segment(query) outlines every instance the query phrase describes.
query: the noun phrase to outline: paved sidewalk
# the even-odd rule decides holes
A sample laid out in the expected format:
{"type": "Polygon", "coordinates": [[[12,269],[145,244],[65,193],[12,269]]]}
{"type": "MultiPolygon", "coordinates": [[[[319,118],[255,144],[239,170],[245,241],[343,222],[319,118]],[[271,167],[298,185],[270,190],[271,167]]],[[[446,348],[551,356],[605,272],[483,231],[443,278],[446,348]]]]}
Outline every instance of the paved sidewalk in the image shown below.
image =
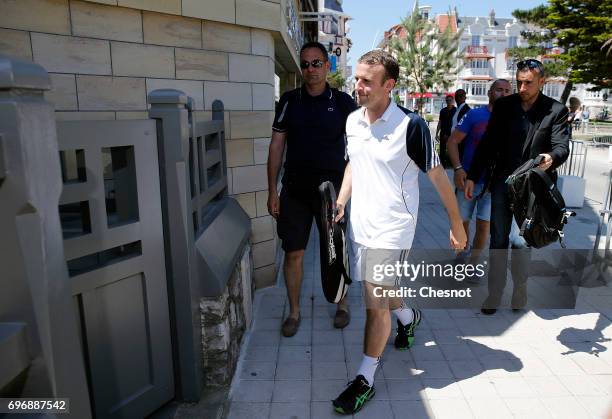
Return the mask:
{"type": "MultiPolygon", "coordinates": [[[[476,310],[424,310],[423,324],[417,329],[415,346],[409,351],[396,351],[390,343],[385,350],[376,378],[376,396],[354,417],[363,418],[527,418],[602,418],[612,399],[612,285],[604,288],[581,289],[576,310],[538,310],[522,313],[500,310],[495,316],[483,316],[476,310]]],[[[256,295],[254,323],[243,344],[241,358],[231,391],[230,418],[340,418],[332,409],[331,402],[354,376],[361,360],[365,313],[359,296],[359,285],[351,285],[352,322],[345,330],[335,330],[332,325],[335,308],[324,300],[321,292],[317,243],[312,237],[306,253],[305,274],[301,298],[303,320],[298,334],[291,338],[281,337],[279,329],[288,309],[281,277],[278,286],[258,291],[256,295]]],[[[415,247],[442,248],[448,245],[448,233],[446,215],[428,181],[422,178],[421,201],[415,247]]],[[[592,248],[596,218],[594,208],[587,206],[577,212],[580,222],[573,222],[568,231],[568,242],[572,248],[592,248]]]]}

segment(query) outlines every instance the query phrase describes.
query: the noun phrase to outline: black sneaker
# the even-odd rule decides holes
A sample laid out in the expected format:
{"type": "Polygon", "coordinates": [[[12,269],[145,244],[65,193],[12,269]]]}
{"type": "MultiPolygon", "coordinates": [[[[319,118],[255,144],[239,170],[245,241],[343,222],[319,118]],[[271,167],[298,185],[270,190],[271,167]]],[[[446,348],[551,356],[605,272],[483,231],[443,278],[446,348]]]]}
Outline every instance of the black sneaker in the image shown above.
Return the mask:
{"type": "Polygon", "coordinates": [[[416,309],[411,309],[413,313],[413,321],[406,326],[402,325],[398,319],[397,322],[397,333],[394,344],[397,349],[402,350],[407,350],[413,345],[414,341],[414,332],[416,328],[420,323],[422,315],[420,310],[416,309]]]}
{"type": "Polygon", "coordinates": [[[358,412],[368,400],[370,400],[375,394],[375,389],[373,385],[369,386],[367,381],[363,375],[358,375],[353,381],[349,382],[348,387],[336,399],[332,401],[335,412],[343,414],[352,414],[358,412]]]}

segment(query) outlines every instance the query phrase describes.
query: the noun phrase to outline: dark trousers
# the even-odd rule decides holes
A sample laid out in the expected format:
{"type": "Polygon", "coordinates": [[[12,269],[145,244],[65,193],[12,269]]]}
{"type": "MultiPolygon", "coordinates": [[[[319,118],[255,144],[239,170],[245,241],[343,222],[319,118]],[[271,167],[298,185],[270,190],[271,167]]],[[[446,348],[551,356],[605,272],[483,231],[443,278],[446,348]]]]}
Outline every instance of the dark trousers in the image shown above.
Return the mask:
{"type": "MultiPolygon", "coordinates": [[[[493,181],[491,188],[491,196],[492,202],[490,224],[490,262],[488,280],[489,296],[495,299],[501,298],[506,285],[510,239],[510,234],[513,216],[511,212],[507,186],[503,180],[493,181]]],[[[521,248],[513,248],[511,254],[511,270],[514,286],[526,284],[530,259],[530,248],[525,247],[521,248]]]]}
{"type": "Polygon", "coordinates": [[[440,147],[439,154],[440,160],[444,168],[448,168],[451,167],[451,163],[447,152],[447,145],[449,137],[449,135],[440,134],[439,140],[440,142],[440,147]]]}

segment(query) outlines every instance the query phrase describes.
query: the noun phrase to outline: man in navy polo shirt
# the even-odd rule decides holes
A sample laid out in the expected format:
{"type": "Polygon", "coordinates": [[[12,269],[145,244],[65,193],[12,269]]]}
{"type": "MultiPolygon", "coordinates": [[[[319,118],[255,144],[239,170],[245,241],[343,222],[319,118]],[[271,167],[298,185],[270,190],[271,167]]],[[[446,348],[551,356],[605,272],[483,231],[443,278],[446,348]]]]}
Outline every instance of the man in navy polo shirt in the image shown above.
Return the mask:
{"type": "MultiPolygon", "coordinates": [[[[339,192],[346,164],[345,155],[345,125],[347,116],[358,107],[350,96],[330,87],[326,80],[330,65],[325,47],[317,42],[310,42],[303,45],[300,52],[300,65],[304,82],[300,88],[284,93],[277,106],[268,158],[268,211],[277,221],[278,232],[285,255],[283,267],[290,308],[290,312],[281,329],[282,334],[287,337],[295,335],[300,325],[300,311],[299,300],[303,269],[304,252],[308,242],[313,216],[321,234],[319,186],[323,181],[331,181],[339,192]],[[279,198],[277,186],[285,145],[287,149],[281,193],[279,198]]],[[[350,320],[346,298],[339,303],[334,322],[335,328],[344,328],[350,320]]]]}

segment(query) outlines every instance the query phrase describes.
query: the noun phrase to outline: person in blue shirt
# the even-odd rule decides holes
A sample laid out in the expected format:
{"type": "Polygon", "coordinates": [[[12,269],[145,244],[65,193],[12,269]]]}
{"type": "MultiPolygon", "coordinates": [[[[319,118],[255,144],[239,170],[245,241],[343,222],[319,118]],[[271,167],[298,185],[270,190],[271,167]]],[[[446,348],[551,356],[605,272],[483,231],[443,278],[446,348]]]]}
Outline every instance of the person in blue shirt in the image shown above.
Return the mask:
{"type": "Polygon", "coordinates": [[[513,92],[510,82],[504,79],[498,79],[493,82],[488,92],[489,101],[487,106],[469,110],[460,121],[452,132],[447,145],[448,155],[454,169],[454,181],[456,189],[456,196],[467,236],[469,240],[469,226],[474,213],[476,211],[476,230],[472,246],[471,258],[474,262],[485,247],[489,234],[491,203],[491,196],[489,192],[481,193],[485,187],[484,175],[475,186],[474,195],[475,199],[467,200],[464,196],[464,189],[468,170],[474,156],[475,151],[482,137],[486,130],[494,103],[498,98],[509,95],[513,92]]]}

